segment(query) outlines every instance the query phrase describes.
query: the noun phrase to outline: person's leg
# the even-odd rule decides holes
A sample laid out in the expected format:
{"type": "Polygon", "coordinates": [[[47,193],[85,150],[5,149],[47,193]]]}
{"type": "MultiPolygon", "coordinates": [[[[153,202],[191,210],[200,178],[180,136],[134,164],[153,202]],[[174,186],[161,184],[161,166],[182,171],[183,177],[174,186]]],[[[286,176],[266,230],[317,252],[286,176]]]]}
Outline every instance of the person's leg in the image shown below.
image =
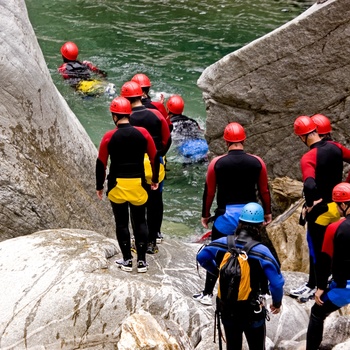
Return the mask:
{"type": "MultiPolygon", "coordinates": [[[[241,320],[237,320],[232,317],[229,318],[223,317],[221,318],[225,333],[226,343],[226,349],[229,350],[241,350],[242,348],[242,342],[243,330],[245,322],[241,322],[241,320]]],[[[239,314],[238,317],[240,318],[239,314]]]]}
{"type": "Polygon", "coordinates": [[[157,190],[150,190],[150,186],[148,191],[147,212],[147,222],[149,234],[148,241],[149,245],[153,248],[148,250],[149,253],[156,253],[158,250],[156,246],[157,237],[160,231],[163,218],[163,203],[161,187],[160,185],[157,190]]]}
{"type": "Polygon", "coordinates": [[[128,203],[126,202],[121,204],[117,204],[113,202],[111,202],[113,212],[115,220],[116,226],[116,235],[124,260],[128,260],[132,258],[130,247],[130,233],[128,225],[129,223],[129,218],[128,203]]]}
{"type": "Polygon", "coordinates": [[[256,322],[252,325],[249,325],[244,331],[249,347],[250,350],[265,350],[266,330],[266,325],[265,320],[260,320],[262,321],[256,322]]]}
{"type": "Polygon", "coordinates": [[[311,309],[311,313],[307,333],[307,337],[306,350],[315,350],[319,349],[319,345],[321,344],[323,336],[323,331],[324,321],[327,316],[331,313],[339,309],[339,307],[333,304],[328,298],[321,307],[315,303],[311,309]]]}
{"type": "Polygon", "coordinates": [[[145,205],[135,206],[130,204],[131,215],[133,219],[133,223],[135,242],[137,253],[137,261],[143,260],[142,261],[146,262],[146,255],[148,235],[148,228],[146,223],[145,212],[145,205]]]}

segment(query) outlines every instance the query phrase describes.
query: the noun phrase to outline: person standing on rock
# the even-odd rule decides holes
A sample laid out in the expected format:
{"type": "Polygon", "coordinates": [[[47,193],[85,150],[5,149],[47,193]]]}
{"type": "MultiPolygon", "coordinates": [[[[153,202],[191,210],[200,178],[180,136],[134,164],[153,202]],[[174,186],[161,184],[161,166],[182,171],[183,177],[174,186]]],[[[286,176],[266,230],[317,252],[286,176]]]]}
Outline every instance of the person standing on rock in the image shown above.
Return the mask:
{"type": "MultiPolygon", "coordinates": [[[[331,135],[332,129],[332,127],[329,119],[325,116],[321,114],[316,114],[310,117],[313,120],[317,127],[317,132],[319,135],[321,139],[332,142],[339,147],[342,151],[343,156],[343,160],[348,163],[350,163],[350,149],[347,148],[338,142],[334,141],[333,140],[331,135]]],[[[350,183],[350,170],[345,181],[350,183]]]]}
{"type": "Polygon", "coordinates": [[[102,201],[103,195],[103,189],[106,173],[108,158],[110,158],[110,164],[108,177],[107,194],[111,203],[116,224],[116,233],[118,242],[123,255],[122,259],[117,260],[116,263],[123,271],[132,272],[132,260],[129,225],[129,210],[132,217],[137,255],[137,272],[146,272],[148,268],[146,261],[146,256],[148,233],[148,229],[145,216],[146,204],[148,197],[146,185],[144,166],[144,154],[148,154],[152,169],[152,174],[151,190],[155,191],[158,187],[159,159],[154,141],[148,131],[141,127],[134,127],[129,122],[131,111],[130,101],[122,97],[117,97],[111,102],[110,109],[113,120],[117,127],[104,135],[101,141],[96,166],[96,190],[98,198],[102,201]]]}
{"type": "Polygon", "coordinates": [[[329,225],[326,230],[319,259],[316,266],[317,280],[317,290],[315,294],[315,303],[311,309],[311,313],[307,333],[307,341],[306,350],[318,350],[322,341],[324,320],[333,312],[350,303],[350,262],[349,258],[350,244],[350,183],[343,182],[335,186],[332,192],[332,198],[336,205],[339,212],[343,219],[329,225]],[[328,278],[331,273],[332,279],[328,287],[328,278]]]}
{"type": "MultiPolygon", "coordinates": [[[[235,234],[235,247],[242,248],[251,241],[255,241],[247,255],[250,271],[250,287],[248,296],[243,300],[236,300],[229,299],[225,301],[220,298],[220,293],[222,297],[222,289],[218,292],[217,303],[217,311],[224,327],[226,338],[227,350],[238,350],[242,349],[242,335],[245,334],[250,350],[265,350],[266,328],[266,317],[267,311],[262,296],[270,291],[272,298],[272,302],[270,306],[270,310],[272,314],[279,314],[282,302],[284,279],[278,263],[269,249],[264,245],[257,242],[261,241],[261,229],[265,220],[263,208],[256,202],[245,204],[239,216],[239,222],[235,234]]],[[[221,260],[228,249],[228,236],[225,236],[206,245],[197,255],[197,260],[210,274],[216,274],[221,264],[221,260]]],[[[219,285],[222,288],[224,284],[219,285]]]]}
{"type": "Polygon", "coordinates": [[[315,293],[317,284],[316,278],[315,269],[321,250],[325,231],[328,225],[333,222],[338,221],[340,217],[336,205],[332,200],[332,188],[342,181],[343,167],[343,162],[346,158],[340,147],[333,142],[321,139],[317,132],[317,127],[314,121],[308,116],[299,116],[294,123],[294,132],[310,150],[304,154],[301,160],[301,167],[303,182],[303,191],[305,199],[305,204],[302,213],[307,223],[307,229],[309,240],[309,277],[307,283],[297,288],[290,291],[290,296],[299,298],[300,301],[305,301],[312,297],[315,293]]]}
{"type": "MultiPolygon", "coordinates": [[[[271,207],[271,202],[266,165],[262,159],[255,155],[249,154],[244,151],[244,143],[246,139],[245,129],[239,123],[233,122],[226,126],[223,137],[226,142],[228,153],[215,158],[209,163],[203,196],[201,223],[203,227],[208,228],[208,223],[211,216],[210,211],[216,193],[217,206],[211,236],[212,241],[216,240],[224,236],[233,234],[237,226],[239,216],[246,203],[258,201],[257,194],[258,193],[264,209],[264,225],[269,224],[272,220],[271,207]]],[[[207,271],[204,290],[193,295],[193,298],[205,305],[212,305],[212,300],[213,292],[218,276],[207,271]]]]}
{"type": "MultiPolygon", "coordinates": [[[[163,237],[161,233],[161,227],[163,219],[163,200],[162,196],[165,173],[163,157],[165,156],[171,144],[170,130],[166,121],[162,114],[156,109],[149,109],[144,106],[141,101],[143,94],[141,87],[136,81],[129,81],[124,83],[121,89],[121,95],[130,101],[132,108],[132,112],[130,118],[130,124],[134,126],[144,127],[151,135],[155,143],[161,163],[159,178],[159,188],[155,191],[149,190],[148,194],[149,196],[147,203],[147,222],[149,233],[149,240],[147,250],[148,255],[158,253],[157,241],[159,243],[162,241],[163,237]]],[[[149,162],[145,161],[145,168],[148,167],[149,162]]],[[[146,168],[146,180],[149,172],[146,168]]]]}

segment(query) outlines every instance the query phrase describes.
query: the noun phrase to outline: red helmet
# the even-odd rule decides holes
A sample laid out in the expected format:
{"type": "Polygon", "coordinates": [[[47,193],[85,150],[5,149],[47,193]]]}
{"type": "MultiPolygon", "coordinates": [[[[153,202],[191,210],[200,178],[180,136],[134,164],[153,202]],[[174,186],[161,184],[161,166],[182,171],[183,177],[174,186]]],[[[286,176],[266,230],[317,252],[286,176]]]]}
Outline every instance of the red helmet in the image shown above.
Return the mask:
{"type": "Polygon", "coordinates": [[[177,95],[172,95],[168,100],[166,104],[168,111],[174,114],[182,114],[182,113],[184,109],[184,101],[181,96],[177,95]]]}
{"type": "Polygon", "coordinates": [[[125,83],[124,84],[121,89],[121,96],[126,98],[131,97],[141,97],[143,94],[141,87],[138,82],[133,81],[129,81],[125,83]]]}
{"type": "Polygon", "coordinates": [[[339,203],[348,202],[350,201],[350,184],[346,182],[341,182],[343,183],[340,183],[333,188],[332,195],[332,200],[339,203]]]}
{"type": "Polygon", "coordinates": [[[306,116],[300,116],[295,120],[294,125],[294,133],[299,136],[308,134],[316,130],[317,127],[313,120],[310,117],[306,116]]]}
{"type": "Polygon", "coordinates": [[[330,133],[332,130],[331,124],[329,119],[325,116],[321,114],[316,114],[310,117],[313,120],[317,127],[317,130],[318,134],[323,135],[330,133]]]}
{"type": "Polygon", "coordinates": [[[151,82],[150,79],[144,74],[141,73],[134,75],[131,81],[137,82],[141,87],[142,88],[146,87],[150,87],[151,86],[151,82]]]}
{"type": "Polygon", "coordinates": [[[240,124],[236,122],[233,122],[229,124],[225,127],[224,134],[223,136],[226,141],[231,142],[241,142],[245,140],[246,138],[246,136],[244,128],[240,124]]]}
{"type": "Polygon", "coordinates": [[[75,43],[71,42],[67,42],[62,46],[60,51],[63,57],[69,60],[74,61],[77,59],[79,51],[77,46],[75,43]]]}
{"type": "Polygon", "coordinates": [[[131,106],[130,101],[123,97],[117,97],[113,99],[110,105],[110,112],[117,114],[131,114],[132,110],[131,106]]]}

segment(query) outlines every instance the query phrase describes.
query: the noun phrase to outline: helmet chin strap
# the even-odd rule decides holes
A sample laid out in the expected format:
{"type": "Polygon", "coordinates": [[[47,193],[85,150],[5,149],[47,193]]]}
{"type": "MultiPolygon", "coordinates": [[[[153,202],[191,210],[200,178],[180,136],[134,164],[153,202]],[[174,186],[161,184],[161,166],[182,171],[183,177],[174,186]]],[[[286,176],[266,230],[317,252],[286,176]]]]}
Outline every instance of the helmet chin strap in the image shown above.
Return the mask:
{"type": "Polygon", "coordinates": [[[348,216],[347,215],[347,211],[349,210],[350,206],[350,202],[344,202],[342,203],[338,206],[341,210],[344,217],[348,216]],[[344,208],[343,210],[342,204],[345,204],[346,206],[345,210],[344,208]]]}

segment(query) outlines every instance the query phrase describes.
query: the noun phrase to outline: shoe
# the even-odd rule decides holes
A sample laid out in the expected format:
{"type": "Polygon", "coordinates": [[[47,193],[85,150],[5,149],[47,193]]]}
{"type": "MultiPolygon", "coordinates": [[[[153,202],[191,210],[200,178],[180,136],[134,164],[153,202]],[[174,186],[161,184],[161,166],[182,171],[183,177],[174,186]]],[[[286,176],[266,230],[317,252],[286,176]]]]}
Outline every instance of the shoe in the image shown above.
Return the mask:
{"type": "Polygon", "coordinates": [[[138,273],[142,273],[147,272],[148,268],[148,264],[145,261],[139,260],[137,264],[137,271],[138,273]]]}
{"type": "Polygon", "coordinates": [[[121,268],[122,271],[131,272],[132,270],[132,261],[131,259],[125,260],[122,258],[115,261],[118,267],[121,268]]]}
{"type": "Polygon", "coordinates": [[[147,249],[146,253],[149,254],[155,254],[159,252],[158,246],[157,245],[153,243],[149,243],[147,249]]]}
{"type": "Polygon", "coordinates": [[[157,244],[161,244],[164,238],[163,234],[160,232],[158,232],[157,235],[156,242],[157,244]]]}
{"type": "Polygon", "coordinates": [[[212,305],[212,299],[213,295],[211,294],[204,294],[203,290],[202,292],[197,293],[193,295],[193,299],[194,299],[200,302],[205,305],[212,305]]]}
{"type": "Polygon", "coordinates": [[[295,289],[292,289],[289,294],[290,296],[295,297],[301,299],[309,299],[313,297],[316,291],[316,288],[312,288],[314,289],[308,287],[307,284],[303,284],[303,285],[295,289]]]}

